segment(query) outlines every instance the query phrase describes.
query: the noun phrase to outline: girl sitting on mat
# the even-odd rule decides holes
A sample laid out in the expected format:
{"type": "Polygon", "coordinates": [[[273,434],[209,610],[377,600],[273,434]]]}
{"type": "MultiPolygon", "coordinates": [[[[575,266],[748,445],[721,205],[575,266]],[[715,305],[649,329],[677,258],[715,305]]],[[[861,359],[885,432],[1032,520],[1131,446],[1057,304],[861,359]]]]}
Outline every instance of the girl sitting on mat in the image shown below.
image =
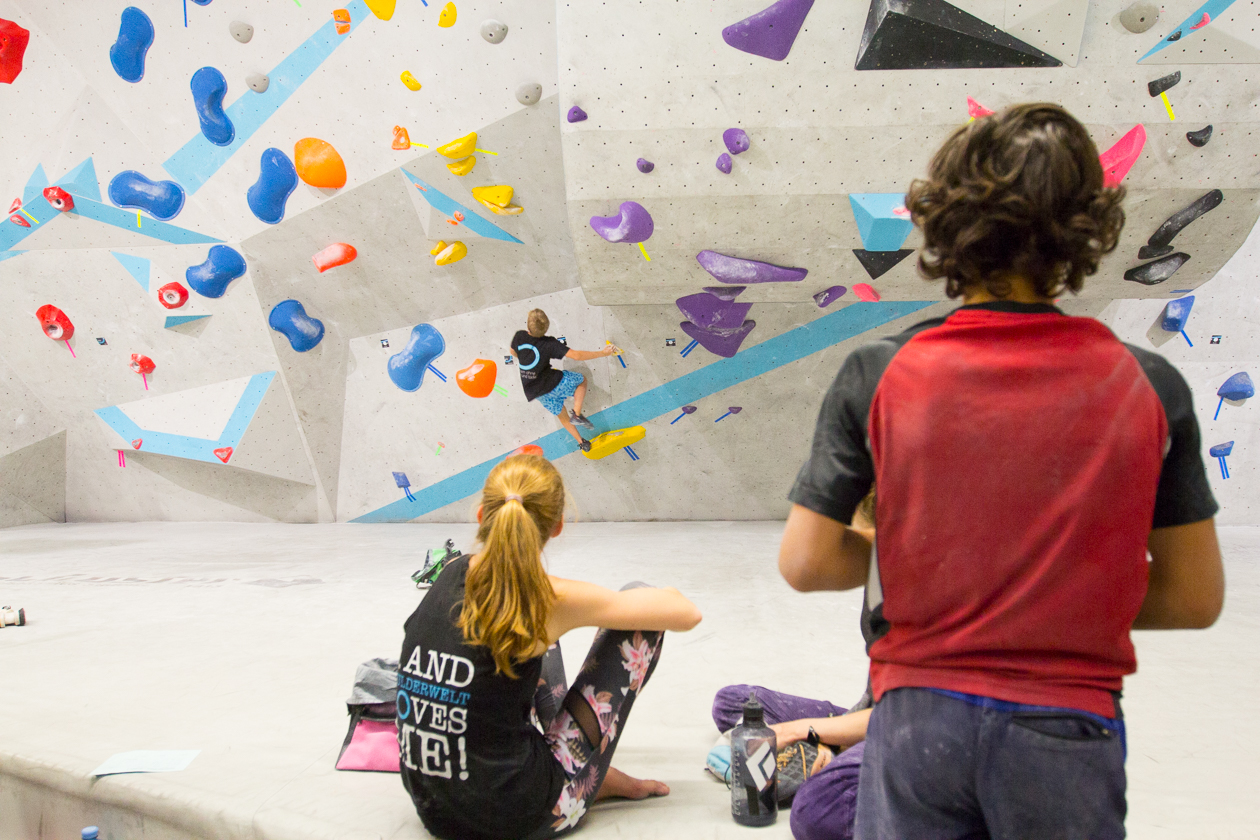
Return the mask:
{"type": "Polygon", "coordinates": [[[565,492],[560,474],[550,462],[536,455],[516,455],[497,465],[488,475],[478,513],[480,552],[451,561],[407,622],[399,675],[398,718],[402,779],[428,832],[449,840],[533,840],[556,837],[578,826],[591,802],[610,797],[637,799],[670,793],[665,783],[632,778],[609,765],[632,704],[656,667],[665,630],[689,631],[702,619],[698,608],[674,589],[631,584],[620,592],[547,575],[540,555],[547,540],[562,533],[565,492]],[[600,627],[575,685],[567,688],[557,639],[570,630],[585,626],[600,627]]]}

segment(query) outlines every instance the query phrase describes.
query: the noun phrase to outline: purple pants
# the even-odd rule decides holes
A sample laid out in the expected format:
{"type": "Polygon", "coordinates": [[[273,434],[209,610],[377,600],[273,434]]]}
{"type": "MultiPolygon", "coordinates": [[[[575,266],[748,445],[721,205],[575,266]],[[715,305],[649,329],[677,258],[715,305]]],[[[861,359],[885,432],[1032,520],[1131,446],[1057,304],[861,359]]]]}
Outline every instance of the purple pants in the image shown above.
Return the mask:
{"type": "MultiPolygon", "coordinates": [[[[859,775],[865,748],[864,741],[844,751],[820,772],[805,782],[796,793],[791,810],[790,825],[795,840],[853,840],[859,775]]],[[[718,691],[713,704],[713,719],[719,730],[724,732],[734,727],[741,719],[743,705],[752,690],[765,710],[765,721],[770,725],[803,718],[839,716],[848,711],[825,700],[816,700],[773,691],[760,686],[741,685],[728,686],[718,691]]]]}

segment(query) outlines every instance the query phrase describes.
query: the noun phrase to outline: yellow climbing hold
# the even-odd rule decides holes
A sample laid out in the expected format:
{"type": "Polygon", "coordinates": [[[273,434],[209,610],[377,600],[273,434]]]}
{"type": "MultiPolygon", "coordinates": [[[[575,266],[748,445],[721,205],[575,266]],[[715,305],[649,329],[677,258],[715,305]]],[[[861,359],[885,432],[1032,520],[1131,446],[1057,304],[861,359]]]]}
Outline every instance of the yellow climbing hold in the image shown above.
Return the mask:
{"type": "Polygon", "coordinates": [[[476,147],[477,137],[476,131],[465,136],[438,147],[436,151],[444,156],[453,159],[462,159],[474,153],[476,147]]]}
{"type": "Polygon", "coordinates": [[[396,5],[396,0],[365,0],[366,4],[371,12],[379,19],[387,21],[391,19],[395,11],[396,5]]]}
{"type": "Polygon", "coordinates": [[[646,429],[640,425],[628,428],[606,432],[597,436],[590,441],[591,445],[590,451],[583,453],[586,458],[593,460],[601,459],[620,450],[625,447],[643,440],[646,434],[646,429]]]}
{"type": "Polygon", "coordinates": [[[449,171],[458,176],[463,176],[471,172],[476,162],[476,158],[472,156],[463,159],[446,165],[449,171]]]}
{"type": "Polygon", "coordinates": [[[456,241],[448,244],[444,241],[439,241],[429,254],[436,256],[435,262],[436,266],[445,266],[463,259],[467,254],[467,248],[462,241],[456,241]]]}
{"type": "Polygon", "coordinates": [[[478,201],[494,214],[499,215],[516,215],[523,212],[523,207],[515,205],[510,205],[506,207],[502,207],[494,204],[484,199],[478,199],[478,201]]]}
{"type": "Polygon", "coordinates": [[[440,12],[438,24],[441,27],[452,27],[456,21],[457,14],[456,5],[452,2],[447,2],[440,12]]]}
{"type": "Polygon", "coordinates": [[[404,71],[400,77],[402,82],[412,91],[417,91],[421,89],[421,84],[410,71],[404,71]]]}
{"type": "Polygon", "coordinates": [[[471,194],[475,199],[502,207],[506,207],[510,204],[514,192],[512,187],[508,185],[497,185],[493,186],[472,187],[471,194]]]}

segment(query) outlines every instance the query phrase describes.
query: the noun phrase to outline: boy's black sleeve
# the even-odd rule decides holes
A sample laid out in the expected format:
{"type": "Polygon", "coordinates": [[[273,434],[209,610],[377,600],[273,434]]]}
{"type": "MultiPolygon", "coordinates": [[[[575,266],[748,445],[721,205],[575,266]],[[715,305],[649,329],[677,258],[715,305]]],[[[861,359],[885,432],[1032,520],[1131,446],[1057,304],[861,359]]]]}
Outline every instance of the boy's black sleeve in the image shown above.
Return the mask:
{"type": "Polygon", "coordinates": [[[564,358],[571,349],[554,337],[546,336],[533,342],[543,356],[553,360],[558,360],[564,358]]]}

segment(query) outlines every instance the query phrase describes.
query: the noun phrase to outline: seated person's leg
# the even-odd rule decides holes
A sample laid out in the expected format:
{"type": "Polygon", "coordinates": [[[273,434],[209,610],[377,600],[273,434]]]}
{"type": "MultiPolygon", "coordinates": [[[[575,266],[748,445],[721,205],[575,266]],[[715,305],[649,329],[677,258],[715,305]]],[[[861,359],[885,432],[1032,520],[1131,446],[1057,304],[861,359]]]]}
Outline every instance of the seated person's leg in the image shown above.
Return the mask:
{"type": "Polygon", "coordinates": [[[721,688],[715,696],[712,711],[714,721],[719,731],[725,732],[737,725],[741,718],[743,705],[748,699],[750,692],[755,691],[757,699],[765,711],[765,722],[770,725],[798,719],[837,716],[845,714],[847,710],[824,700],[811,699],[774,691],[761,686],[738,684],[721,688]]]}
{"type": "Polygon", "coordinates": [[[568,691],[567,681],[559,642],[555,642],[546,652],[543,657],[541,674],[534,698],[534,707],[538,720],[544,731],[549,728],[559,712],[563,701],[568,691]]]}
{"type": "Polygon", "coordinates": [[[831,761],[828,765],[804,782],[798,790],[792,803],[790,823],[794,840],[853,840],[859,775],[864,753],[864,743],[859,743],[831,761]]]}

